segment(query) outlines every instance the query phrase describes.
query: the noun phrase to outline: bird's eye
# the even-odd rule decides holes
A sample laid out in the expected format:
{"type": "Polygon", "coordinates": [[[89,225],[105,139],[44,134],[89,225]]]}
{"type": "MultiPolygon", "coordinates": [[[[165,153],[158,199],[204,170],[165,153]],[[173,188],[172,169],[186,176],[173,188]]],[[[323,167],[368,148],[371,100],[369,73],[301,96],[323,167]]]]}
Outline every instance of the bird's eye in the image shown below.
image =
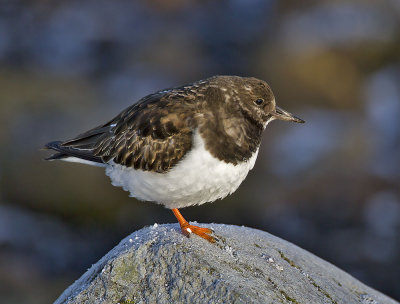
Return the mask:
{"type": "Polygon", "coordinates": [[[254,101],[256,105],[262,105],[264,102],[264,100],[260,98],[254,101]]]}

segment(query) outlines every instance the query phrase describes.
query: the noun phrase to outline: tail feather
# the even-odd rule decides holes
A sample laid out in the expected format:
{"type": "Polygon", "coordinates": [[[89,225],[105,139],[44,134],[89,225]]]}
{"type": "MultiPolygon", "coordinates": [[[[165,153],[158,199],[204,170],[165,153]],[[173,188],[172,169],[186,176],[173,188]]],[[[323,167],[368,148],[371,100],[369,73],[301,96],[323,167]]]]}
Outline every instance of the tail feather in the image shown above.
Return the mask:
{"type": "Polygon", "coordinates": [[[105,126],[103,126],[92,129],[86,132],[81,134],[74,138],[61,143],[63,144],[61,145],[73,147],[81,149],[89,149],[93,148],[95,144],[104,134],[109,133],[110,129],[109,125],[105,126]]]}
{"type": "Polygon", "coordinates": [[[70,157],[74,157],[85,160],[98,163],[103,163],[103,161],[100,157],[93,155],[93,149],[83,149],[71,146],[69,146],[64,143],[60,141],[53,141],[45,145],[46,149],[47,148],[58,152],[45,159],[48,160],[57,160],[64,159],[70,157]]]}
{"type": "Polygon", "coordinates": [[[81,134],[74,138],[63,142],[61,141],[53,141],[46,144],[44,148],[56,151],[56,153],[45,159],[48,160],[68,160],[68,158],[76,158],[90,162],[93,162],[102,164],[104,163],[101,157],[94,155],[94,150],[96,144],[103,135],[109,132],[111,127],[105,125],[93,129],[81,134]]]}
{"type": "Polygon", "coordinates": [[[56,160],[60,160],[64,159],[68,157],[68,155],[64,153],[56,153],[44,159],[49,161],[56,160]]]}

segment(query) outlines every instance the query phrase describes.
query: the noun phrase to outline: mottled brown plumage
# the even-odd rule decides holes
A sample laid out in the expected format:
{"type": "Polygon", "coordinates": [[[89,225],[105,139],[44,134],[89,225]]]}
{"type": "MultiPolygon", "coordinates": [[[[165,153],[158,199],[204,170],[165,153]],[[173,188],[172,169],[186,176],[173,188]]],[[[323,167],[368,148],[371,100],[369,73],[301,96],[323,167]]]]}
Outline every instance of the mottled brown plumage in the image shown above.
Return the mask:
{"type": "Polygon", "coordinates": [[[95,162],[106,163],[111,161],[128,167],[161,173],[167,172],[179,162],[192,147],[192,136],[195,129],[199,131],[209,152],[218,159],[235,165],[240,162],[248,160],[260,144],[262,132],[268,120],[274,115],[278,115],[273,93],[268,85],[264,81],[254,78],[244,78],[236,76],[215,76],[185,86],[160,91],[143,98],[107,123],[82,134],[71,140],[63,142],[51,142],[46,146],[59,152],[49,159],[57,159],[72,156],[95,162]]]}
{"type": "Polygon", "coordinates": [[[86,132],[71,140],[47,143],[46,147],[58,152],[47,159],[59,159],[105,165],[107,174],[115,186],[121,186],[136,198],[160,203],[173,211],[180,224],[182,232],[188,236],[193,233],[211,242],[216,242],[210,229],[191,225],[186,221],[177,208],[200,204],[223,198],[236,190],[254,165],[261,140],[262,132],[270,121],[277,119],[304,122],[276,106],[272,91],[265,82],[254,78],[245,78],[234,76],[215,76],[186,86],[165,90],[146,96],[107,123],[86,132]]]}

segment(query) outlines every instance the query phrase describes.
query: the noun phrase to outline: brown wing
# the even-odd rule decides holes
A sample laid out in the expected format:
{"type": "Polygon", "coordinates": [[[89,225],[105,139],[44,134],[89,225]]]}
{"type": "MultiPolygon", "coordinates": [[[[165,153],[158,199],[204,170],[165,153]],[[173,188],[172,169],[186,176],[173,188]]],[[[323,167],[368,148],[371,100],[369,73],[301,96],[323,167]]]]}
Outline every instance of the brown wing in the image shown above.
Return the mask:
{"type": "Polygon", "coordinates": [[[112,127],[111,132],[105,134],[96,144],[93,151],[94,155],[101,158],[105,162],[112,160],[116,163],[126,166],[147,171],[152,171],[161,173],[169,170],[190,150],[192,143],[192,126],[193,108],[190,104],[185,102],[184,97],[172,93],[164,94],[158,93],[147,97],[139,103],[127,109],[107,124],[112,127]]]}
{"type": "Polygon", "coordinates": [[[71,140],[63,142],[59,141],[49,143],[45,146],[58,152],[47,159],[51,160],[67,158],[72,156],[99,163],[107,163],[111,160],[118,164],[137,169],[162,173],[166,172],[174,166],[190,149],[192,145],[192,132],[194,128],[195,98],[181,89],[176,89],[169,91],[163,91],[147,96],[134,105],[125,110],[112,120],[105,124],[88,131],[71,140]]]}

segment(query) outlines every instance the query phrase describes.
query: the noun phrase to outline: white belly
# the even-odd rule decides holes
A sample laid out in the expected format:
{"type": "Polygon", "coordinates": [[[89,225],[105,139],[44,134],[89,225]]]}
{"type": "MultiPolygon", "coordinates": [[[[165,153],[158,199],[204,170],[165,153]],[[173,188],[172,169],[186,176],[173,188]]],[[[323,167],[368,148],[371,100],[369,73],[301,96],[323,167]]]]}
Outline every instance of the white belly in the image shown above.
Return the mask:
{"type": "Polygon", "coordinates": [[[131,196],[146,201],[153,201],[164,205],[168,208],[180,208],[193,205],[197,205],[223,198],[235,191],[239,186],[253,167],[257,157],[258,149],[248,161],[241,164],[235,165],[226,163],[215,158],[205,149],[204,142],[198,132],[196,132],[193,139],[194,140],[192,150],[174,167],[169,172],[164,174],[132,169],[113,163],[106,168],[106,173],[110,178],[113,185],[123,187],[124,190],[129,191],[131,196]]]}

